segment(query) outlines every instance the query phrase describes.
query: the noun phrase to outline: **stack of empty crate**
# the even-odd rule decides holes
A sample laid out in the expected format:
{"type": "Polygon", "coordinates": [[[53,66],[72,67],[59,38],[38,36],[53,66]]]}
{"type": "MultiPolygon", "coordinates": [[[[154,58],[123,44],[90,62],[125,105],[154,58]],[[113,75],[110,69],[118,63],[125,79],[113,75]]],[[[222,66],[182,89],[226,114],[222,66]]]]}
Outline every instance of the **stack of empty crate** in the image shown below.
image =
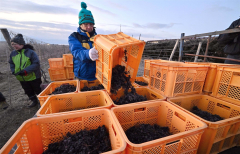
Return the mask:
{"type": "Polygon", "coordinates": [[[63,54],[63,58],[52,58],[48,59],[50,68],[48,69],[51,81],[61,81],[65,80],[74,79],[73,66],[73,58],[72,54],[63,54]]]}

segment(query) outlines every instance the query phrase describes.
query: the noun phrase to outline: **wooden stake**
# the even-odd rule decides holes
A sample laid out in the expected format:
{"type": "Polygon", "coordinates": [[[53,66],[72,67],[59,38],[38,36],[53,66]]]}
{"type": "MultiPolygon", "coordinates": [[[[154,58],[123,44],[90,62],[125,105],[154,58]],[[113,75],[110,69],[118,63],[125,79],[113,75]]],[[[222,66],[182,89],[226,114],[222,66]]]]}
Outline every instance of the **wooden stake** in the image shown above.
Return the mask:
{"type": "MultiPolygon", "coordinates": [[[[202,44],[202,42],[199,42],[198,48],[196,54],[196,55],[200,55],[199,54],[202,44]]],[[[198,58],[198,56],[195,56],[194,62],[196,62],[198,58]]]]}
{"type": "Polygon", "coordinates": [[[172,61],[173,56],[175,52],[179,42],[179,39],[177,39],[177,40],[174,47],[170,56],[169,61],[172,61]]]}

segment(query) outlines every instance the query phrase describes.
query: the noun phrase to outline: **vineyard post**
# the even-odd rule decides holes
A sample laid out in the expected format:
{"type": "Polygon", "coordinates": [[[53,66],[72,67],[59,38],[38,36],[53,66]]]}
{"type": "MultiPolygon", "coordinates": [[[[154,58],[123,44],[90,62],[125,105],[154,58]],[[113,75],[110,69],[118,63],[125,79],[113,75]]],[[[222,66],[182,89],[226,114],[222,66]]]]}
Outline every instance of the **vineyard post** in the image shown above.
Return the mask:
{"type": "MultiPolygon", "coordinates": [[[[196,54],[196,55],[200,55],[199,54],[202,44],[202,42],[199,42],[198,48],[196,54]]],[[[198,56],[195,56],[194,62],[197,62],[198,56]]]]}
{"type": "Polygon", "coordinates": [[[178,61],[181,61],[182,60],[183,52],[182,54],[183,51],[184,39],[181,38],[184,37],[185,33],[181,33],[180,47],[179,50],[179,57],[178,61]]]}

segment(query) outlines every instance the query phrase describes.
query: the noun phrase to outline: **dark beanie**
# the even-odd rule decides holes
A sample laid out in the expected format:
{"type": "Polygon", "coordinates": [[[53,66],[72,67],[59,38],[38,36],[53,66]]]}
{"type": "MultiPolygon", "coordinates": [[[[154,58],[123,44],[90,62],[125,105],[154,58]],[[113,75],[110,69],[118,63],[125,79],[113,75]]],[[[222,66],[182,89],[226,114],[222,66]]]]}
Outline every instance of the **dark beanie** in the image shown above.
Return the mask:
{"type": "Polygon", "coordinates": [[[11,41],[12,42],[16,43],[20,45],[25,45],[25,42],[22,34],[18,34],[12,38],[11,41]]]}

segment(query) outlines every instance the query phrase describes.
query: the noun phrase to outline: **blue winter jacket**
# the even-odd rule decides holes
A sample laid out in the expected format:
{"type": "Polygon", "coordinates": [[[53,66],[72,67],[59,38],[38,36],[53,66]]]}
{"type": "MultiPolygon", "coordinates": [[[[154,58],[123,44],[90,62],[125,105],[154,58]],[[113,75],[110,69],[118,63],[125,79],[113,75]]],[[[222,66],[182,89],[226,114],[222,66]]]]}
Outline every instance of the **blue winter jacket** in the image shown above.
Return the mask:
{"type": "MultiPolygon", "coordinates": [[[[90,48],[88,49],[84,47],[83,46],[81,43],[77,38],[77,36],[72,33],[68,38],[69,48],[73,56],[73,67],[74,75],[79,79],[91,81],[96,80],[95,74],[96,72],[96,62],[91,60],[89,56],[89,49],[91,49],[93,47],[93,43],[85,32],[81,31],[81,30],[78,26],[77,32],[82,36],[82,40],[86,40],[88,41],[84,43],[88,43],[90,48]]],[[[96,36],[96,33],[95,34],[96,36]]]]}

